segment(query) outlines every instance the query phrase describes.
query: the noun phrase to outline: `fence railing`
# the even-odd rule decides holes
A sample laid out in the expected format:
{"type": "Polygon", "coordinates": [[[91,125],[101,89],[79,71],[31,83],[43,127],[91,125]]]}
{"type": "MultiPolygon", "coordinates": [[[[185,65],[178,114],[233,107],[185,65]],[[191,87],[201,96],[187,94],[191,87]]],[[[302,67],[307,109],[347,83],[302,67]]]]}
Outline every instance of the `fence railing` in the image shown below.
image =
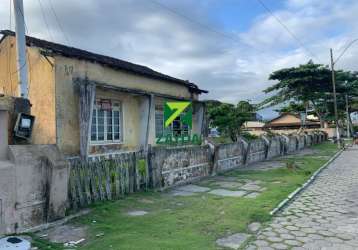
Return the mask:
{"type": "Polygon", "coordinates": [[[149,183],[148,166],[146,157],[148,157],[146,153],[142,151],[134,152],[118,154],[114,158],[106,159],[98,159],[87,161],[71,160],[71,166],[69,184],[69,199],[71,208],[76,209],[79,207],[84,207],[99,201],[114,200],[122,197],[127,194],[148,189],[149,183]]]}

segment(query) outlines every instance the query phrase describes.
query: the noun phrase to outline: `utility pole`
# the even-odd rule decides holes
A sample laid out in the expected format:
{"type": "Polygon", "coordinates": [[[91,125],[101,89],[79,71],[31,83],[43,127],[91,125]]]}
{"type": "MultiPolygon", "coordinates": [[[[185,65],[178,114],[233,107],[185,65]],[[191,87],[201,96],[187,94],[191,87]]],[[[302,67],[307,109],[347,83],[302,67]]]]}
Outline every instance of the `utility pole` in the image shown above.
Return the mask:
{"type": "Polygon", "coordinates": [[[346,114],[347,118],[346,116],[347,122],[347,138],[350,138],[351,137],[350,130],[350,120],[349,107],[348,98],[348,94],[345,95],[346,109],[346,114]]]}
{"type": "Polygon", "coordinates": [[[18,74],[18,78],[20,86],[20,93],[22,98],[28,99],[28,70],[26,58],[26,47],[25,28],[24,11],[23,4],[23,0],[13,0],[16,28],[15,26],[16,36],[17,59],[18,74]]]}
{"type": "Polygon", "coordinates": [[[339,148],[341,147],[340,136],[338,120],[337,102],[336,91],[335,73],[334,68],[333,51],[331,47],[330,51],[331,63],[332,78],[333,92],[334,106],[335,120],[336,128],[336,132],[337,144],[339,148]]]}

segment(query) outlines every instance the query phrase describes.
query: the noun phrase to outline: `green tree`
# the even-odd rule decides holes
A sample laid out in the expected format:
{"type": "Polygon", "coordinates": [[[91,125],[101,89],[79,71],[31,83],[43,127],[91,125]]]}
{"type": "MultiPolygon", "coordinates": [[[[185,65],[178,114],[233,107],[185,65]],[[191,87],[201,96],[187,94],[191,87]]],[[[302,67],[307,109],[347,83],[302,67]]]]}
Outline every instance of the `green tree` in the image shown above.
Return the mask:
{"type": "Polygon", "coordinates": [[[269,76],[269,80],[275,80],[279,82],[264,90],[265,93],[273,95],[265,100],[261,105],[263,107],[268,107],[283,103],[287,103],[289,101],[293,101],[305,103],[310,103],[313,107],[323,126],[324,115],[326,110],[321,108],[321,104],[324,104],[328,97],[325,93],[330,91],[330,71],[327,66],[324,66],[320,64],[314,64],[311,60],[306,64],[300,65],[297,67],[286,68],[274,72],[269,76]]]}
{"type": "MultiPolygon", "coordinates": [[[[322,127],[325,120],[333,120],[333,111],[331,70],[326,66],[319,64],[314,64],[311,60],[306,64],[300,65],[297,67],[286,68],[273,72],[269,77],[270,80],[275,80],[278,82],[263,91],[272,95],[260,104],[260,108],[271,107],[280,104],[289,102],[300,103],[304,103],[312,107],[315,113],[320,120],[322,127]]],[[[345,103],[345,94],[348,94],[350,99],[351,99],[358,94],[357,85],[357,73],[347,71],[336,71],[337,101],[341,117],[343,114],[345,103]]],[[[292,106],[287,108],[298,108],[292,106]]]]}
{"type": "Polygon", "coordinates": [[[306,111],[306,105],[304,103],[300,102],[298,102],[290,101],[289,104],[280,108],[275,110],[277,112],[281,114],[284,113],[295,113],[295,114],[306,111]]]}
{"type": "Polygon", "coordinates": [[[236,105],[214,101],[207,101],[207,109],[211,127],[217,127],[220,133],[224,135],[229,137],[232,141],[236,141],[239,139],[241,132],[241,128],[244,122],[254,119],[255,115],[256,107],[248,102],[246,101],[241,101],[236,105]]]}

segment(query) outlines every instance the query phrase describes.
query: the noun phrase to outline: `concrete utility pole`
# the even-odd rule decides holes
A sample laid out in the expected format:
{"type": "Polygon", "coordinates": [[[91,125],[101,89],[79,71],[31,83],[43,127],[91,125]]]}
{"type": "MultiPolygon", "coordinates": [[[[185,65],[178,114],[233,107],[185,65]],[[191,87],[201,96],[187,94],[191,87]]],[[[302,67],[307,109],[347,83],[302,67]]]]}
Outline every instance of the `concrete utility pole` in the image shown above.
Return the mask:
{"type": "Polygon", "coordinates": [[[21,97],[28,99],[28,70],[26,58],[26,49],[25,26],[23,0],[13,0],[14,11],[16,27],[15,26],[16,36],[17,59],[17,68],[20,87],[20,91],[21,97]]]}
{"type": "Polygon", "coordinates": [[[337,100],[336,94],[336,90],[335,73],[334,68],[333,51],[331,47],[330,51],[331,63],[332,78],[333,92],[334,106],[335,120],[336,126],[336,130],[337,144],[339,148],[341,147],[340,136],[338,120],[337,100]]]}
{"type": "Polygon", "coordinates": [[[351,137],[350,128],[350,120],[349,107],[348,98],[348,94],[345,95],[346,108],[346,112],[347,118],[346,116],[347,122],[347,138],[350,138],[351,137]]]}

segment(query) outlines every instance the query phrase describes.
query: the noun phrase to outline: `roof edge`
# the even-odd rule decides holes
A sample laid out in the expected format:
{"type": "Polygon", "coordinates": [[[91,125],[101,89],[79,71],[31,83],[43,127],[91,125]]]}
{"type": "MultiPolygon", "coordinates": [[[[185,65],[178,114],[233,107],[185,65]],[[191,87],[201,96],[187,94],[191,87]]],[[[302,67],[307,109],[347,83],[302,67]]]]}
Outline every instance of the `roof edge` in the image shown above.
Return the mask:
{"type": "MultiPolygon", "coordinates": [[[[201,89],[195,84],[191,82],[173,77],[159,72],[145,66],[133,63],[116,58],[100,54],[61,44],[52,42],[29,36],[26,36],[26,42],[28,46],[33,46],[47,49],[51,49],[53,54],[57,54],[66,57],[72,58],[76,58],[89,61],[94,61],[100,64],[105,65],[112,68],[127,71],[136,74],[163,81],[171,82],[182,85],[188,88],[190,92],[201,94],[202,93],[208,93],[209,91],[201,89]],[[117,62],[117,65],[113,64],[117,62]],[[72,55],[70,51],[72,51],[72,55]]],[[[0,32],[3,36],[0,40],[0,44],[6,36],[16,36],[16,32],[9,30],[0,30],[0,32]]]]}

